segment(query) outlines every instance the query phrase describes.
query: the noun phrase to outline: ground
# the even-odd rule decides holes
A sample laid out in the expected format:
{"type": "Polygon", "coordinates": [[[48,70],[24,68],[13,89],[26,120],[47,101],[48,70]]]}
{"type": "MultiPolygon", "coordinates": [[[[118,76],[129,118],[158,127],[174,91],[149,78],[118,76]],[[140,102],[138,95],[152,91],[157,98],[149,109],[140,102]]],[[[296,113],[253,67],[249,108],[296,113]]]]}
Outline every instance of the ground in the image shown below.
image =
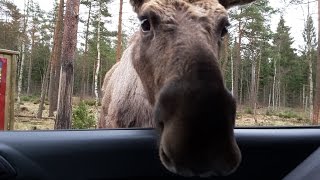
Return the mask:
{"type": "Polygon", "coordinates": [[[306,126],[310,124],[308,120],[299,118],[300,117],[285,118],[277,115],[273,115],[257,114],[256,116],[257,122],[255,122],[254,116],[251,114],[244,114],[242,113],[238,115],[236,122],[236,126],[282,126],[306,126]]]}
{"type": "Polygon", "coordinates": [[[46,104],[43,113],[43,117],[46,117],[46,119],[38,119],[34,117],[36,117],[39,104],[34,102],[24,101],[20,106],[20,110],[19,115],[15,114],[14,130],[32,130],[36,128],[37,129],[46,130],[50,130],[54,128],[54,118],[48,118],[48,110],[49,106],[47,105],[46,104]]]}
{"type": "MultiPolygon", "coordinates": [[[[307,113],[303,111],[296,109],[284,109],[276,111],[272,111],[267,108],[262,108],[257,110],[256,116],[256,122],[253,114],[250,109],[242,108],[238,108],[240,109],[237,114],[236,126],[300,126],[309,125],[309,121],[305,117],[307,113]]],[[[43,119],[39,119],[35,118],[36,116],[39,105],[37,100],[32,100],[28,99],[27,101],[22,101],[22,104],[20,106],[20,112],[18,117],[16,114],[14,126],[14,130],[54,130],[54,117],[48,117],[48,111],[49,107],[46,103],[43,113],[43,119]]],[[[87,103],[90,105],[89,110],[93,116],[96,111],[92,103],[87,103]]],[[[74,102],[74,107],[76,107],[79,101],[76,97],[73,102],[74,102]]]]}

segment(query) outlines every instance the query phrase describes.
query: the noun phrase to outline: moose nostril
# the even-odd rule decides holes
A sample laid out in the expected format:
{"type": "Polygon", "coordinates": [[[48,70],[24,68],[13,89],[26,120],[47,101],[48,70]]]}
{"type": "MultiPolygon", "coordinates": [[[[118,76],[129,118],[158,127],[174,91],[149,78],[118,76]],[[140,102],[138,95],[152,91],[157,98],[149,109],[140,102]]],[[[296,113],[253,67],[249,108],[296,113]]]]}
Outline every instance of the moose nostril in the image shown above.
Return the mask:
{"type": "MultiPolygon", "coordinates": [[[[162,122],[158,122],[159,127],[162,132],[164,128],[164,123],[161,121],[162,122]]],[[[163,151],[163,150],[162,149],[162,151],[163,151]]]]}

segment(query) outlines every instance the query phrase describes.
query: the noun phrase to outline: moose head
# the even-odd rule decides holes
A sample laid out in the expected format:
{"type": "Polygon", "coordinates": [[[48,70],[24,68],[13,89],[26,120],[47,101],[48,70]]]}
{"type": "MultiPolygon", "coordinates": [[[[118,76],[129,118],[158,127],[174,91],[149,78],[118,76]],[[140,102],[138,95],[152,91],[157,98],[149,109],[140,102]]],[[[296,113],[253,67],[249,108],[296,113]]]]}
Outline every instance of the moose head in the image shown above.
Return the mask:
{"type": "Polygon", "coordinates": [[[132,63],[141,81],[149,102],[153,107],[155,123],[160,134],[159,153],[162,164],[171,172],[185,176],[193,176],[228,175],[236,170],[241,161],[241,153],[235,139],[233,129],[235,125],[236,103],[233,97],[224,85],[223,78],[218,64],[219,52],[222,39],[227,32],[228,20],[227,9],[233,6],[249,3],[255,0],[129,0],[141,23],[140,31],[132,52],[132,63]]]}

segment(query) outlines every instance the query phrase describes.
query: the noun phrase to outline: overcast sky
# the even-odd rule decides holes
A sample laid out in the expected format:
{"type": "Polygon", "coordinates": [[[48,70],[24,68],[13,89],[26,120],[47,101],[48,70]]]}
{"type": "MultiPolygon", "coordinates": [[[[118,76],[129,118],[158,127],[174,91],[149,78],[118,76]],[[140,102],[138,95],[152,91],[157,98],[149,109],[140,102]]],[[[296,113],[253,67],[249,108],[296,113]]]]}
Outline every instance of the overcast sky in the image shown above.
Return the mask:
{"type": "MultiPolygon", "coordinates": [[[[291,34],[295,41],[294,47],[297,48],[303,44],[302,33],[307,12],[307,8],[306,4],[302,5],[297,5],[285,7],[284,3],[280,3],[284,0],[270,0],[271,6],[284,9],[283,14],[285,18],[287,26],[291,27],[291,34]]],[[[124,0],[123,15],[123,26],[125,31],[128,31],[134,29],[132,24],[130,23],[129,19],[135,19],[135,15],[132,10],[132,8],[129,3],[129,0],[124,0]]],[[[119,0],[112,0],[109,6],[109,12],[112,14],[111,23],[107,24],[106,25],[109,30],[117,30],[118,18],[119,4],[119,0]]],[[[32,0],[39,3],[41,8],[47,11],[51,10],[54,0],[32,0]]],[[[314,20],[315,25],[317,30],[317,5],[316,1],[312,1],[310,5],[310,11],[314,20]]],[[[272,28],[273,32],[275,30],[280,17],[279,13],[272,18],[272,28]]],[[[24,0],[12,0],[22,11],[23,7],[24,0]]],[[[80,9],[80,14],[85,17],[88,11],[85,7],[80,9]]],[[[82,31],[80,26],[79,31],[82,31]]],[[[307,2],[309,0],[303,0],[307,2]]]]}

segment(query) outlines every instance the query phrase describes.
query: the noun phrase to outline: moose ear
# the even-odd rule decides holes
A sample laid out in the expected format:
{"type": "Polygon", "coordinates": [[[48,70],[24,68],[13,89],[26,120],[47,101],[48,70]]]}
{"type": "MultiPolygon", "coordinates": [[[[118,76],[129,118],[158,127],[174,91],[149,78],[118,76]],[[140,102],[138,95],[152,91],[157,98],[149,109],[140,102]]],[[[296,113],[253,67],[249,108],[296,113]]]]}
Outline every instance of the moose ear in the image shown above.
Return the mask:
{"type": "Polygon", "coordinates": [[[221,4],[227,9],[237,5],[242,5],[250,3],[256,0],[219,0],[220,5],[221,4]]]}
{"type": "Polygon", "coordinates": [[[133,6],[133,10],[137,13],[142,5],[147,1],[149,0],[130,0],[130,4],[133,6]]]}

